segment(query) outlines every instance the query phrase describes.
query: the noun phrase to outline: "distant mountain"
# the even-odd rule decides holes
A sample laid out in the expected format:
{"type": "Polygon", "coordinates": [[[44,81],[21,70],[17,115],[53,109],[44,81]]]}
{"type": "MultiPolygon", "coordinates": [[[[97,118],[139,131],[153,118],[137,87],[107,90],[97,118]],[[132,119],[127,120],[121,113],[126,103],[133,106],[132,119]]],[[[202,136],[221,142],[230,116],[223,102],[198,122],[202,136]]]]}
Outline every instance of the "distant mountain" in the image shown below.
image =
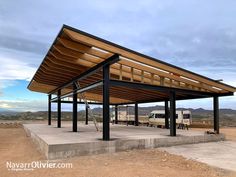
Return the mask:
{"type": "Polygon", "coordinates": [[[0,112],[4,112],[9,110],[2,108],[1,109],[0,107],[0,112]]]}
{"type": "MultiPolygon", "coordinates": [[[[46,119],[48,114],[47,115],[47,111],[29,112],[21,112],[7,111],[4,109],[0,109],[0,119],[28,119],[46,119]]],[[[188,108],[192,113],[193,117],[198,119],[207,118],[213,117],[213,111],[211,110],[206,110],[202,108],[201,108],[196,109],[188,108]]],[[[139,114],[140,116],[144,116],[149,114],[154,110],[163,110],[165,106],[161,106],[157,105],[155,106],[143,107],[139,107],[139,114]]],[[[223,117],[229,117],[232,119],[236,119],[236,110],[230,109],[220,109],[220,116],[223,117]]],[[[134,115],[134,106],[119,106],[118,110],[121,111],[127,111],[129,115],[134,115]]],[[[72,113],[70,112],[62,112],[62,118],[67,119],[71,119],[72,113]]],[[[102,115],[102,108],[94,108],[93,111],[94,114],[100,116],[102,115]]],[[[79,118],[84,118],[85,116],[85,111],[80,111],[78,112],[79,118]]],[[[52,112],[52,117],[57,117],[57,112],[52,112]]],[[[187,108],[177,108],[177,110],[187,110],[187,108]]],[[[111,108],[111,112],[114,111],[114,108],[111,108]]]]}
{"type": "Polygon", "coordinates": [[[224,114],[236,114],[236,110],[230,109],[220,109],[220,112],[224,114]]]}
{"type": "MultiPolygon", "coordinates": [[[[164,106],[155,105],[157,106],[143,107],[139,107],[139,114],[142,115],[146,115],[148,114],[154,110],[164,110],[164,106]]],[[[177,110],[189,110],[193,113],[191,114],[209,114],[213,112],[213,110],[208,110],[201,108],[194,109],[192,108],[177,108],[177,110]]],[[[123,111],[127,111],[126,110],[131,113],[134,113],[134,106],[130,106],[128,107],[124,106],[120,106],[118,109],[123,111]]],[[[220,113],[225,114],[235,114],[236,116],[236,110],[230,109],[220,109],[220,113]]],[[[92,110],[94,111],[92,112],[101,113],[102,113],[102,108],[96,108],[92,110]]],[[[113,110],[112,108],[111,110],[113,110]]]]}
{"type": "Polygon", "coordinates": [[[10,115],[18,113],[15,111],[10,110],[2,108],[0,108],[0,115],[10,115]]]}
{"type": "MultiPolygon", "coordinates": [[[[36,114],[42,116],[48,113],[47,112],[47,111],[29,112],[18,112],[5,109],[1,108],[0,109],[0,115],[5,115],[22,114],[36,114]]],[[[153,111],[154,110],[164,110],[164,106],[161,106],[157,105],[155,106],[143,107],[139,107],[139,114],[142,115],[146,115],[153,111]]],[[[214,111],[211,110],[207,110],[202,108],[192,109],[194,108],[177,108],[177,110],[189,110],[193,113],[191,114],[210,114],[214,111]]],[[[121,111],[127,111],[131,114],[134,114],[134,106],[119,106],[118,110],[119,109],[121,111]]],[[[223,114],[236,114],[236,110],[230,109],[220,109],[220,113],[223,114]]],[[[93,113],[98,114],[102,114],[102,108],[94,108],[93,111],[93,113]]],[[[114,108],[111,108],[111,111],[114,111],[114,108]]],[[[69,112],[63,112],[66,113],[71,113],[69,112]]],[[[81,112],[83,112],[82,110],[81,112]]]]}

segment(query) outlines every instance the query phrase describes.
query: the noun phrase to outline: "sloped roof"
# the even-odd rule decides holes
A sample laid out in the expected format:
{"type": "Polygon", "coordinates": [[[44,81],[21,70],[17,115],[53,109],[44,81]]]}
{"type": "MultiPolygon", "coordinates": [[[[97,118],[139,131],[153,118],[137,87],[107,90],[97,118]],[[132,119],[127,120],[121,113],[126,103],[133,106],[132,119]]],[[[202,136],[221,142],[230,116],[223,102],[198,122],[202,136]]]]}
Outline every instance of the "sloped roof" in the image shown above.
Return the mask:
{"type": "MultiPolygon", "coordinates": [[[[157,85],[165,87],[171,87],[204,92],[222,94],[232,93],[236,91],[236,88],[192,72],[145,55],[126,48],[84,32],[65,25],[63,26],[31,81],[28,88],[33,91],[45,93],[49,93],[63,84],[72,78],[79,75],[94,66],[115,54],[120,54],[120,61],[111,65],[110,71],[111,75],[111,79],[115,79],[124,81],[142,83],[152,85],[157,85]]],[[[167,95],[162,93],[153,91],[138,90],[115,87],[111,87],[111,102],[117,103],[126,102],[137,101],[138,98],[140,101],[149,99],[160,96],[160,99],[164,99],[167,95]],[[137,93],[141,97],[137,98],[137,93]]],[[[87,85],[102,79],[102,72],[98,72],[80,81],[81,86],[87,85]]],[[[86,92],[87,98],[94,101],[101,101],[102,88],[99,88],[86,92]]],[[[62,90],[62,94],[66,93],[73,88],[70,86],[62,90]]]]}

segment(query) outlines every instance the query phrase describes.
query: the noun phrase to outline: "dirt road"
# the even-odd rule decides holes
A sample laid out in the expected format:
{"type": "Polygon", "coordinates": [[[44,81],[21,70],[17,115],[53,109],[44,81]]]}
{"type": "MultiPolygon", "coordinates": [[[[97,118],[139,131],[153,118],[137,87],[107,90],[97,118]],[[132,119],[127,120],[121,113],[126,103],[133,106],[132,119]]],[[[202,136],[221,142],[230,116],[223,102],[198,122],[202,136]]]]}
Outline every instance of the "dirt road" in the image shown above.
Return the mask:
{"type": "Polygon", "coordinates": [[[161,152],[157,149],[147,150],[136,150],[111,154],[107,155],[108,154],[72,158],[72,159],[53,161],[56,162],[65,162],[72,163],[73,167],[72,169],[36,169],[32,171],[8,171],[6,167],[6,162],[18,162],[22,163],[36,161],[46,162],[45,158],[36,150],[35,146],[27,136],[22,128],[0,128],[0,176],[3,177],[13,176],[22,177],[29,176],[27,177],[36,176],[38,177],[43,176],[57,177],[62,176],[68,177],[73,176],[106,177],[131,177],[140,176],[167,177],[179,175],[182,177],[204,177],[223,176],[221,177],[230,176],[236,176],[236,174],[226,171],[210,167],[204,164],[183,158],[184,157],[169,154],[165,152],[161,152]]]}

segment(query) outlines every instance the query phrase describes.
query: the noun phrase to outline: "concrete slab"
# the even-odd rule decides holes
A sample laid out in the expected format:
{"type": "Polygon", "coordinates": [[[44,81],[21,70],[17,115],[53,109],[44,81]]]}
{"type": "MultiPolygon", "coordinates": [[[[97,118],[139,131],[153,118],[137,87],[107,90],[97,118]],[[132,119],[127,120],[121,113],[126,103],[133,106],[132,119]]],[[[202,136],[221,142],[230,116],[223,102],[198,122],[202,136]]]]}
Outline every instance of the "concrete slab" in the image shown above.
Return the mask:
{"type": "Polygon", "coordinates": [[[133,126],[117,125],[110,125],[111,129],[111,141],[102,141],[102,132],[97,132],[93,124],[85,125],[78,122],[78,132],[71,132],[71,123],[63,123],[63,128],[57,128],[54,126],[50,126],[43,124],[25,124],[23,125],[26,132],[32,139],[42,153],[49,159],[55,159],[66,158],[75,156],[88,155],[103,153],[109,153],[133,149],[138,149],[153,148],[162,147],[185,144],[189,144],[205,142],[216,141],[224,140],[224,134],[216,135],[208,135],[198,131],[177,130],[177,137],[169,137],[169,130],[157,128],[140,126],[138,127],[133,126]]]}
{"type": "Polygon", "coordinates": [[[188,145],[183,145],[168,147],[160,148],[161,150],[166,151],[172,154],[182,155],[183,156],[189,159],[191,159],[208,164],[209,165],[217,167],[228,170],[236,171],[236,142],[230,141],[222,141],[220,142],[216,142],[204,143],[188,145]]]}

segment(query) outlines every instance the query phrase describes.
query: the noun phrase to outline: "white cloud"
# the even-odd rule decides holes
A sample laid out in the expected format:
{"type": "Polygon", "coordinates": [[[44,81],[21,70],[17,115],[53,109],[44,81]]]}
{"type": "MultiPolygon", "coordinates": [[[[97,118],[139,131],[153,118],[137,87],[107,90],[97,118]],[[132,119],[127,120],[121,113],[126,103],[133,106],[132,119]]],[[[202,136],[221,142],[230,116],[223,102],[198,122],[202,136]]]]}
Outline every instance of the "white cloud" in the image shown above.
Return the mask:
{"type": "Polygon", "coordinates": [[[17,81],[13,80],[10,80],[0,79],[0,89],[3,89],[8,87],[13,86],[17,84],[17,81]]]}
{"type": "Polygon", "coordinates": [[[194,37],[192,41],[193,43],[200,44],[201,43],[201,39],[197,37],[194,37]]]}
{"type": "Polygon", "coordinates": [[[0,108],[8,110],[19,111],[19,112],[24,111],[22,112],[29,111],[33,111],[31,112],[46,110],[47,106],[46,101],[42,100],[0,100],[0,108]]]}
{"type": "Polygon", "coordinates": [[[11,108],[11,106],[9,104],[5,103],[0,103],[0,108],[7,109],[11,108]]]}
{"type": "MultiPolygon", "coordinates": [[[[1,60],[0,68],[1,72],[0,73],[0,80],[27,80],[27,81],[31,80],[31,79],[35,72],[36,68],[30,66],[26,63],[22,61],[16,59],[10,58],[8,58],[0,56],[0,62],[1,60]]],[[[2,87],[4,87],[3,85],[2,87]]]]}

